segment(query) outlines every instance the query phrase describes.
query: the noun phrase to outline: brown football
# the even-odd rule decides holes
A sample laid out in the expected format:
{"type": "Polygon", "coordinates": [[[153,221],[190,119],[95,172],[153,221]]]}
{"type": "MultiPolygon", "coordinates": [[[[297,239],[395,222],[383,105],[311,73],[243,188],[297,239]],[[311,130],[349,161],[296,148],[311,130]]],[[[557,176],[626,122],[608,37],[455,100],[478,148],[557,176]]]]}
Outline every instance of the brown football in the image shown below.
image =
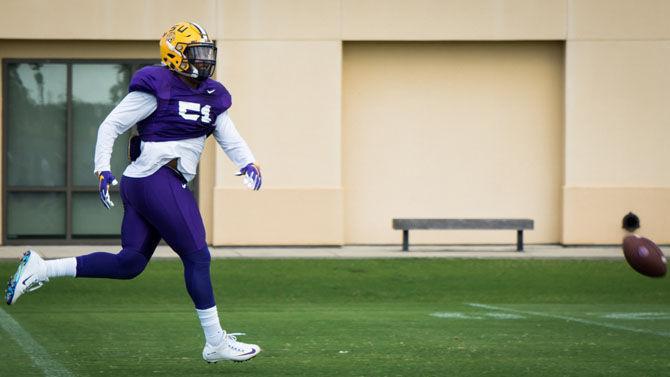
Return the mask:
{"type": "Polygon", "coordinates": [[[629,265],[638,272],[646,276],[653,277],[662,277],[667,273],[666,259],[658,246],[652,241],[646,238],[634,235],[630,235],[624,238],[622,246],[625,258],[629,265]]]}

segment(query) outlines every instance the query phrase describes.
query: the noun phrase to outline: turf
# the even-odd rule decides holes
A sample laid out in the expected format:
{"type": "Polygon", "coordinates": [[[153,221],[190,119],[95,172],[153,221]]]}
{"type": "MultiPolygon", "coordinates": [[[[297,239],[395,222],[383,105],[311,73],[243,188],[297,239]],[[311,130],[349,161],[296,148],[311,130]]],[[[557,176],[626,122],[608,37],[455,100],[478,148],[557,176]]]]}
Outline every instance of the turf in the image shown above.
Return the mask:
{"type": "MultiPolygon", "coordinates": [[[[75,279],[55,279],[40,290],[21,298],[17,305],[1,307],[55,360],[76,376],[500,376],[656,376],[668,374],[670,346],[670,279],[648,279],[635,273],[621,261],[413,260],[214,260],[212,268],[217,299],[225,328],[248,333],[240,339],[260,344],[265,351],[247,363],[205,364],[200,355],[204,339],[181,278],[181,266],[178,261],[154,260],[140,277],[130,281],[75,279]]],[[[0,327],[0,376],[43,376],[43,372],[5,330],[0,327]]],[[[0,273],[9,276],[16,263],[1,262],[0,273]]]]}

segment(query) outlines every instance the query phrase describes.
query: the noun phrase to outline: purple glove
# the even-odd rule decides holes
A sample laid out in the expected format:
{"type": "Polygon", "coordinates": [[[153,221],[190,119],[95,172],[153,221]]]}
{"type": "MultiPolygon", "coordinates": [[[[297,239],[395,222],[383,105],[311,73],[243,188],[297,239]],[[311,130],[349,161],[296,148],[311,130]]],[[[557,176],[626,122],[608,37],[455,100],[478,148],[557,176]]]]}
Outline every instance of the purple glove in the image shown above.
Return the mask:
{"type": "Polygon", "coordinates": [[[261,174],[260,167],[254,163],[250,163],[241,169],[236,175],[239,176],[244,176],[244,184],[250,189],[255,190],[259,190],[261,186],[262,182],[262,178],[261,174]]]}
{"type": "Polygon", "coordinates": [[[105,207],[109,209],[115,205],[111,200],[109,192],[110,185],[113,186],[118,184],[118,182],[114,176],[110,171],[103,171],[98,174],[99,184],[99,193],[100,199],[105,207]]]}

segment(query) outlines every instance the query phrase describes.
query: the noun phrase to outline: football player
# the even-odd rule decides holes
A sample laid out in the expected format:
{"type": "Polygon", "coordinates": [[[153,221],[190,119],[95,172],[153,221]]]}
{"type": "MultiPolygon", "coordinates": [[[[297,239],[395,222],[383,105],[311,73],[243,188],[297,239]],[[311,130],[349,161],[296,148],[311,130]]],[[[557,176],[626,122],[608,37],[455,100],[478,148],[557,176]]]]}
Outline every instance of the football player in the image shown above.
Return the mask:
{"type": "Polygon", "coordinates": [[[139,275],[148,263],[160,239],[164,239],[183,261],[186,288],[193,301],[206,338],[203,357],[208,363],[221,360],[244,361],[255,357],[261,350],[259,346],[238,341],[234,334],[228,334],[221,328],[210,278],[210,253],[206,245],[204,225],[194,197],[186,184],[193,179],[207,136],[212,135],[230,159],[235,163],[249,188],[259,190],[262,182],[261,172],[248,146],[236,129],[228,114],[232,97],[222,84],[210,78],[215,70],[217,49],[203,28],[194,22],[180,22],[169,29],[160,40],[161,65],[142,68],[132,77],[127,95],[99,126],[95,155],[95,173],[98,177],[100,198],[105,208],[113,207],[108,189],[117,182],[109,167],[114,140],[136,124],[140,139],[139,148],[130,148],[134,160],[123,172],[120,189],[124,210],[121,232],[122,250],[117,254],[97,252],[72,258],[44,260],[32,249],[25,253],[14,276],[10,279],[6,293],[6,302],[13,305],[22,294],[35,290],[51,278],[60,277],[131,279],[139,275]]]}

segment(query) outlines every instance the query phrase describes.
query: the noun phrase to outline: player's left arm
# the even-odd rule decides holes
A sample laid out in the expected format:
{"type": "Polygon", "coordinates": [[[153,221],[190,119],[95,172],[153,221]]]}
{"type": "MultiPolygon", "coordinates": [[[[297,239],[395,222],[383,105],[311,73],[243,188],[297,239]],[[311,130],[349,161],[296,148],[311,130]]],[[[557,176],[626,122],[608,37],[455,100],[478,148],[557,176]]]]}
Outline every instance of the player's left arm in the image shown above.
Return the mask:
{"type": "Polygon", "coordinates": [[[213,134],[218,143],[231,161],[240,169],[237,175],[244,176],[244,182],[247,187],[254,190],[259,190],[262,183],[262,178],[260,166],[256,164],[255,159],[248,145],[238,132],[227,111],[217,117],[213,134]]]}

